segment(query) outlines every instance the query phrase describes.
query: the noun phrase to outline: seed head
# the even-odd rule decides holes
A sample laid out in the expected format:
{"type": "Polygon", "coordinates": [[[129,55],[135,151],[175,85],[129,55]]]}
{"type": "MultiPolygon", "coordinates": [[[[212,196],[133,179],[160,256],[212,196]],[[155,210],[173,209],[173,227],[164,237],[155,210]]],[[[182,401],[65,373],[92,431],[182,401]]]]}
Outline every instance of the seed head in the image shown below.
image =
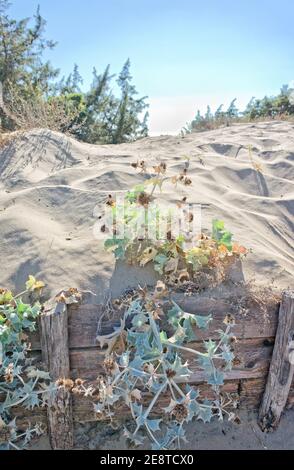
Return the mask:
{"type": "Polygon", "coordinates": [[[177,421],[181,423],[182,422],[186,419],[188,415],[188,411],[186,406],[183,404],[176,404],[171,413],[177,421]]]}

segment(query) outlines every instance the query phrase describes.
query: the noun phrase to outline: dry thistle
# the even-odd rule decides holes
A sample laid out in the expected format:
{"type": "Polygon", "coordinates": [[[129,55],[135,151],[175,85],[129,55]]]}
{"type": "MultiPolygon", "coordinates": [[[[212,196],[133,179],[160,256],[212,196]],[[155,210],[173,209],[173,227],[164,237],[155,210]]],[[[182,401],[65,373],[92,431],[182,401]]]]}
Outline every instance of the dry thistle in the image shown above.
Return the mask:
{"type": "Polygon", "coordinates": [[[5,370],[4,378],[6,383],[12,383],[14,379],[14,364],[12,363],[10,363],[5,370]]]}
{"type": "Polygon", "coordinates": [[[143,191],[144,192],[139,193],[137,197],[137,203],[144,207],[147,207],[150,203],[152,200],[152,199],[151,195],[150,195],[143,191]]]}
{"type": "Polygon", "coordinates": [[[172,411],[171,410],[171,414],[175,419],[175,420],[181,423],[186,419],[188,415],[188,411],[186,406],[183,404],[176,404],[172,411]]]}
{"type": "Polygon", "coordinates": [[[111,356],[106,356],[103,362],[103,367],[106,373],[108,374],[112,374],[116,371],[118,366],[113,357],[113,355],[109,355],[111,356]]]}

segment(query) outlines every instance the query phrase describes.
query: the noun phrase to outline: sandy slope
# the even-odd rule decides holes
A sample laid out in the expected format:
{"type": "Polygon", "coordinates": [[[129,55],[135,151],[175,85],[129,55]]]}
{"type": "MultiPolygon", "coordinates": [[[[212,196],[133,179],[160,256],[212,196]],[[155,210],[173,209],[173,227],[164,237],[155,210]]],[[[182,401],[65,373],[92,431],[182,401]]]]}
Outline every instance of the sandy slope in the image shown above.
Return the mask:
{"type": "MultiPolygon", "coordinates": [[[[130,271],[128,280],[125,271],[115,265],[112,255],[104,252],[101,241],[95,240],[92,229],[97,219],[93,214],[94,206],[102,207],[108,194],[127,189],[142,181],[144,177],[136,173],[130,164],[138,159],[149,161],[159,159],[168,163],[171,172],[177,173],[183,164],[182,156],[189,155],[193,187],[180,187],[178,195],[167,185],[163,197],[177,200],[186,194],[190,203],[202,203],[203,228],[210,228],[210,222],[213,217],[223,218],[237,240],[254,251],[243,265],[246,279],[254,277],[259,281],[267,284],[272,282],[281,287],[291,286],[294,269],[293,235],[294,217],[294,124],[285,122],[266,123],[238,125],[228,128],[191,135],[182,138],[170,136],[147,138],[131,144],[94,146],[81,143],[57,133],[41,130],[32,131],[21,136],[0,151],[0,233],[2,260],[0,268],[0,284],[20,289],[30,272],[45,281],[48,287],[48,293],[54,293],[64,287],[75,286],[96,292],[100,301],[110,281],[115,293],[137,279],[137,270],[130,271]],[[255,170],[249,157],[248,144],[252,145],[254,162],[261,165],[262,173],[255,170]]],[[[149,279],[148,272],[143,275],[149,279]]]]}

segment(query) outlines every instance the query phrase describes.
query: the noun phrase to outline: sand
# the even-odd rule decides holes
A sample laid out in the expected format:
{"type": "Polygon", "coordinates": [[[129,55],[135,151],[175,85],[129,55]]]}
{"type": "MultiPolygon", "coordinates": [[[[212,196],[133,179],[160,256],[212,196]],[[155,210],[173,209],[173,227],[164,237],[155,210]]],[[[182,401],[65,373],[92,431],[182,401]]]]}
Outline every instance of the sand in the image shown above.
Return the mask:
{"type": "Polygon", "coordinates": [[[94,292],[99,303],[110,286],[114,296],[130,285],[152,281],[154,277],[151,266],[143,272],[134,268],[126,272],[123,266],[116,265],[111,254],[104,251],[103,241],[94,239],[93,229],[108,194],[126,190],[143,181],[144,177],[129,165],[141,158],[148,162],[162,161],[168,164],[170,174],[176,174],[183,166],[183,156],[190,156],[190,173],[193,183],[191,187],[180,186],[176,195],[172,185],[166,184],[162,197],[172,202],[187,196],[189,202],[202,204],[203,229],[210,229],[212,217],[222,218],[237,240],[251,250],[243,265],[245,280],[255,279],[257,283],[274,284],[282,289],[293,285],[294,259],[293,245],[294,205],[294,123],[274,122],[244,124],[180,137],[168,136],[145,138],[134,143],[118,145],[91,145],[82,143],[61,134],[45,130],[34,130],[18,136],[0,151],[0,234],[2,258],[0,269],[0,284],[20,292],[29,273],[46,282],[46,296],[54,295],[63,288],[73,287],[94,292]],[[249,144],[252,148],[252,160],[249,154],[249,144]]]}
{"type": "MultiPolygon", "coordinates": [[[[262,450],[294,450],[293,426],[294,418],[294,410],[289,410],[282,416],[280,424],[278,428],[275,432],[267,433],[263,433],[258,426],[256,413],[244,410],[239,413],[241,420],[239,425],[230,423],[226,420],[220,422],[216,419],[209,423],[205,423],[198,421],[193,421],[185,426],[187,439],[189,441],[181,446],[182,450],[262,450]]],[[[127,450],[126,442],[121,429],[115,430],[105,423],[94,422],[75,425],[75,449],[106,450],[127,450]]],[[[50,449],[50,444],[47,436],[43,436],[31,445],[32,450],[43,450],[50,449]]],[[[147,441],[144,445],[144,449],[151,448],[147,441]]]]}
{"type": "MultiPolygon", "coordinates": [[[[203,229],[210,229],[212,217],[222,218],[237,240],[251,250],[243,264],[244,280],[266,285],[274,285],[280,289],[293,287],[294,257],[293,247],[294,205],[294,124],[286,122],[267,122],[255,124],[244,124],[181,137],[167,136],[147,138],[131,144],[95,146],[81,143],[61,134],[45,130],[36,130],[16,136],[6,147],[0,150],[0,236],[2,259],[0,267],[0,285],[21,291],[29,273],[46,282],[45,297],[53,296],[63,288],[74,287],[95,292],[97,302],[102,302],[107,291],[116,296],[130,286],[154,282],[156,277],[151,265],[144,270],[133,267],[126,270],[124,263],[115,263],[112,255],[103,249],[103,241],[95,239],[93,229],[99,213],[103,210],[107,195],[127,190],[145,179],[129,165],[141,158],[149,164],[163,161],[168,165],[170,173],[177,174],[183,166],[183,156],[190,156],[190,174],[193,183],[191,187],[179,187],[177,195],[171,185],[164,187],[163,199],[174,203],[186,195],[190,203],[201,203],[202,209],[203,229]],[[248,147],[252,146],[252,159],[248,147]]],[[[286,413],[277,432],[270,435],[261,434],[254,415],[245,414],[241,425],[237,427],[229,423],[212,423],[205,425],[198,422],[189,424],[188,435],[193,436],[185,448],[204,449],[278,449],[293,448],[293,410],[286,413]]],[[[121,431],[115,432],[106,426],[93,423],[76,426],[77,448],[125,449],[125,444],[121,431]]],[[[45,436],[32,448],[49,448],[48,440],[45,436]]]]}

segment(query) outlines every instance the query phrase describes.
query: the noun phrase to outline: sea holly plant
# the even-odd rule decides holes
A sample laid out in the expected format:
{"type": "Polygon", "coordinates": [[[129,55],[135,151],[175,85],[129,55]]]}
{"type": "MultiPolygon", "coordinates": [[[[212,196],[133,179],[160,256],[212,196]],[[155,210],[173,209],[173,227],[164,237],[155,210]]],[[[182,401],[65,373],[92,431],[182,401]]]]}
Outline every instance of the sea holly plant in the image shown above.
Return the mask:
{"type": "Polygon", "coordinates": [[[221,394],[221,387],[224,383],[225,371],[230,370],[234,357],[231,346],[234,337],[232,332],[233,320],[225,321],[224,329],[216,331],[213,340],[204,341],[201,347],[194,347],[198,331],[207,329],[213,320],[212,316],[195,315],[184,311],[174,300],[163,282],[159,280],[153,292],[139,288],[138,293],[125,311],[119,328],[109,335],[97,337],[102,347],[108,345],[104,364],[105,376],[99,378],[99,394],[94,406],[97,417],[101,419],[107,418],[114,419],[116,408],[124,404],[128,406],[134,423],[124,430],[125,437],[134,446],[142,445],[146,436],[150,438],[153,450],[162,450],[181,446],[181,441],[185,441],[185,424],[193,419],[209,422],[214,416],[223,421],[225,414],[231,420],[237,420],[234,410],[237,406],[237,402],[227,394],[221,394]],[[188,383],[194,369],[203,370],[203,378],[211,388],[211,398],[201,397],[199,390],[188,383]],[[117,353],[116,344],[124,337],[124,347],[117,353]],[[163,398],[166,403],[168,398],[169,404],[162,405],[163,398]]]}
{"type": "Polygon", "coordinates": [[[213,219],[211,234],[205,234],[201,231],[195,234],[195,215],[187,202],[187,196],[176,202],[175,208],[170,207],[166,210],[155,202],[156,189],[162,192],[163,184],[168,180],[176,188],[179,183],[189,187],[193,182],[188,174],[190,160],[186,157],[183,170],[179,174],[167,176],[167,166],[163,161],[149,171],[144,160],[131,165],[146,177],[145,182],[128,191],[123,198],[116,199],[109,195],[106,204],[110,216],[107,224],[102,224],[101,231],[109,236],[105,241],[105,249],[112,252],[116,259],[123,260],[130,264],[137,264],[143,267],[151,262],[160,276],[163,276],[166,283],[173,286],[196,281],[199,272],[214,273],[221,273],[218,278],[226,278],[226,268],[248,252],[246,248],[233,241],[233,234],[226,229],[223,220],[213,219]]]}
{"type": "Polygon", "coordinates": [[[41,305],[37,301],[33,305],[23,302],[22,298],[26,295],[36,294],[44,287],[43,283],[30,276],[26,284],[26,288],[22,293],[15,295],[9,290],[0,288],[0,449],[17,449],[25,447],[33,437],[42,434],[42,428],[38,424],[21,431],[17,427],[16,419],[12,415],[12,410],[21,407],[28,409],[46,405],[49,393],[53,393],[53,388],[50,384],[50,378],[48,373],[38,369],[28,355],[29,349],[29,338],[27,333],[35,331],[36,321],[41,311],[41,305]]]}

